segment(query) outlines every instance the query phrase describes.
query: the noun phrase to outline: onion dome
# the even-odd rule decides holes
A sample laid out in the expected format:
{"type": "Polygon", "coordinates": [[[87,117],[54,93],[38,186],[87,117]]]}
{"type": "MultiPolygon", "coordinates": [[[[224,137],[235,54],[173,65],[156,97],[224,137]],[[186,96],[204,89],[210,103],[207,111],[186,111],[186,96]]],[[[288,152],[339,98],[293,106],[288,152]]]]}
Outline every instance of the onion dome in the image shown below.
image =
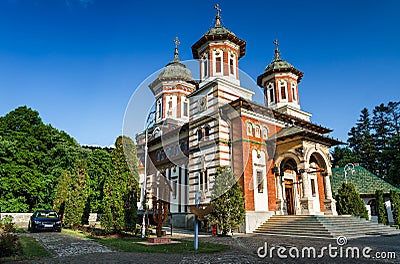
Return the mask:
{"type": "Polygon", "coordinates": [[[196,42],[192,47],[192,53],[194,59],[200,59],[199,48],[209,41],[222,40],[228,40],[236,44],[240,47],[239,52],[239,58],[243,57],[245,54],[246,42],[236,36],[233,32],[222,26],[220,13],[222,10],[220,9],[217,3],[214,8],[218,11],[215,18],[215,24],[213,28],[212,28],[201,37],[201,39],[196,42]]]}
{"type": "Polygon", "coordinates": [[[174,57],[172,61],[166,65],[164,69],[160,72],[157,79],[161,80],[160,81],[176,79],[187,81],[192,81],[193,77],[191,72],[184,64],[180,62],[179,57],[179,52],[178,47],[180,43],[178,38],[176,37],[174,41],[176,45],[175,48],[174,57]]]}
{"type": "Polygon", "coordinates": [[[275,52],[275,56],[273,60],[265,69],[263,74],[258,77],[258,82],[262,80],[262,78],[271,74],[279,72],[290,72],[298,76],[298,78],[297,82],[299,83],[304,73],[296,69],[293,65],[286,61],[281,58],[279,50],[279,44],[277,40],[275,40],[274,43],[276,45],[275,52]]]}

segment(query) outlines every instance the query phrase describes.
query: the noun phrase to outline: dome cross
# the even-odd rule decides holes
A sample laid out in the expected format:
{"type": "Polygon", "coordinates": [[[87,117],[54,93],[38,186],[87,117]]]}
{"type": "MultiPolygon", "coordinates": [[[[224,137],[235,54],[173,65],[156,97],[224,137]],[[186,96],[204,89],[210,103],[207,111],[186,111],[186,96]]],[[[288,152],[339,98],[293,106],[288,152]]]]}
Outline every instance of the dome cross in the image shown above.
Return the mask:
{"type": "Polygon", "coordinates": [[[178,48],[180,44],[180,42],[178,38],[179,37],[175,37],[174,41],[173,41],[175,44],[174,59],[173,61],[179,61],[179,52],[178,48]]]}
{"type": "Polygon", "coordinates": [[[274,60],[279,60],[280,58],[279,48],[279,44],[278,40],[275,39],[273,42],[274,45],[275,43],[275,56],[274,60]]]}
{"type": "Polygon", "coordinates": [[[221,26],[221,20],[220,22],[221,16],[220,18],[220,13],[222,10],[219,5],[220,4],[216,4],[214,7],[214,10],[215,8],[217,12],[216,17],[216,22],[215,26],[217,27],[221,26]]]}

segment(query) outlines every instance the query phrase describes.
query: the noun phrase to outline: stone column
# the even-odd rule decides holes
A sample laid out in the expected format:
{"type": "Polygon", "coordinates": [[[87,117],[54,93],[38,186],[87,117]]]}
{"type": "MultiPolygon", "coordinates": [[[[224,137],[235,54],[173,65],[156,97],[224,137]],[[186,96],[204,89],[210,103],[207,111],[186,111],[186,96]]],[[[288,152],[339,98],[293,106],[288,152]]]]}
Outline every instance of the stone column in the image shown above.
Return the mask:
{"type": "Polygon", "coordinates": [[[337,215],[336,206],[336,201],[333,199],[332,194],[331,186],[330,181],[330,177],[331,176],[327,175],[322,177],[324,177],[324,179],[325,197],[324,201],[325,215],[337,215]]]}
{"type": "Polygon", "coordinates": [[[283,202],[284,204],[283,195],[282,182],[281,182],[282,177],[278,176],[276,176],[275,179],[276,179],[277,193],[277,199],[276,203],[277,205],[277,209],[276,214],[281,215],[283,215],[284,214],[283,209],[283,202]]]}
{"type": "Polygon", "coordinates": [[[303,192],[303,196],[300,200],[301,206],[301,214],[306,215],[310,215],[314,214],[313,202],[313,198],[311,194],[310,180],[308,176],[309,165],[304,162],[303,162],[300,167],[301,173],[303,192]]]}

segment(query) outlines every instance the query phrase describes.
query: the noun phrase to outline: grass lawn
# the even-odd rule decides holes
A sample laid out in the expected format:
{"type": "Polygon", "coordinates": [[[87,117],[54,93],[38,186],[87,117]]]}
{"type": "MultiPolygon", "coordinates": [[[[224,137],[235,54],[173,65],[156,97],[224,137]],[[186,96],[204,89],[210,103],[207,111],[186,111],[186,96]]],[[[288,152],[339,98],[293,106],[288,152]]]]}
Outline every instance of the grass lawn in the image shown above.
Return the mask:
{"type": "Polygon", "coordinates": [[[95,241],[102,244],[113,248],[119,251],[130,252],[162,253],[174,254],[195,253],[207,253],[220,252],[229,249],[229,247],[225,245],[209,243],[204,242],[200,243],[197,251],[194,250],[194,246],[193,241],[180,240],[176,240],[182,242],[178,244],[166,244],[146,246],[146,245],[135,243],[148,240],[137,238],[91,238],[95,241]]]}
{"type": "Polygon", "coordinates": [[[112,248],[118,251],[127,252],[134,252],[157,253],[177,254],[192,253],[208,253],[219,252],[224,251],[229,249],[229,247],[225,245],[203,242],[199,243],[199,246],[197,251],[194,250],[194,246],[193,241],[180,240],[174,239],[174,240],[182,242],[178,244],[172,244],[154,245],[148,246],[136,243],[146,241],[148,240],[134,237],[93,237],[84,235],[80,232],[66,229],[62,229],[65,233],[90,239],[96,242],[112,248]]]}
{"type": "Polygon", "coordinates": [[[50,255],[34,238],[30,237],[23,236],[19,236],[19,241],[21,248],[21,254],[20,254],[16,256],[0,258],[0,264],[2,261],[9,260],[26,260],[30,259],[41,258],[50,256],[50,255]]]}

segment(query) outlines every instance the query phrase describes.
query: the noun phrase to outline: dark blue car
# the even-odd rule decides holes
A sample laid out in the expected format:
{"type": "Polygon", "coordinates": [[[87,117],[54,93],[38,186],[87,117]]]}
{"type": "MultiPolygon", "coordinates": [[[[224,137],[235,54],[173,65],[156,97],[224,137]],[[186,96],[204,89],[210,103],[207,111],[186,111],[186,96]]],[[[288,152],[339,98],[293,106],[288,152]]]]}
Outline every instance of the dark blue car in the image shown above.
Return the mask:
{"type": "Polygon", "coordinates": [[[37,210],[30,218],[30,220],[28,226],[28,231],[34,232],[39,231],[43,231],[45,230],[61,232],[61,227],[62,225],[61,220],[56,212],[52,210],[37,210]]]}

